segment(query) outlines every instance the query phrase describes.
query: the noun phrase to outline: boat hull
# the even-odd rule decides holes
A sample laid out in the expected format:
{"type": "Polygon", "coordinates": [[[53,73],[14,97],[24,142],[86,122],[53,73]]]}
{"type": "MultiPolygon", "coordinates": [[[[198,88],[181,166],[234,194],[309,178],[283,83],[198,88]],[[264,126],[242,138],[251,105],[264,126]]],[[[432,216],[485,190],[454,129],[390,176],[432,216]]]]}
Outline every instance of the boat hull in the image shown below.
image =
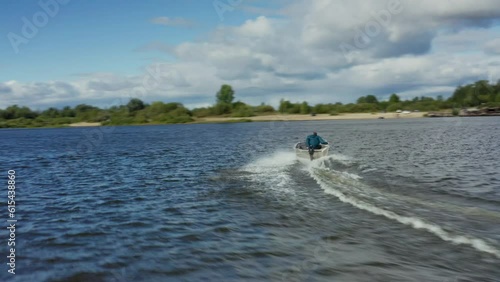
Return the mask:
{"type": "Polygon", "coordinates": [[[327,156],[329,151],[329,145],[321,145],[322,149],[315,149],[311,159],[311,157],[308,150],[306,145],[302,142],[296,144],[294,148],[295,150],[296,156],[301,159],[311,160],[322,158],[327,156]]]}

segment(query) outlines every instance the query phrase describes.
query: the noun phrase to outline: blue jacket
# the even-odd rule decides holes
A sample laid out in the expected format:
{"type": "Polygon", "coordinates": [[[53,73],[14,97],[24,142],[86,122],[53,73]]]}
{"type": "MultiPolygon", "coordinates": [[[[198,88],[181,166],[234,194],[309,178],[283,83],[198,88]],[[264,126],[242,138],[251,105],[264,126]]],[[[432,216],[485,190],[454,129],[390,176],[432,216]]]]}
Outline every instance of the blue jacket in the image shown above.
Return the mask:
{"type": "Polygon", "coordinates": [[[309,147],[316,147],[320,144],[329,144],[323,138],[318,135],[308,135],[306,141],[306,145],[309,147]]]}

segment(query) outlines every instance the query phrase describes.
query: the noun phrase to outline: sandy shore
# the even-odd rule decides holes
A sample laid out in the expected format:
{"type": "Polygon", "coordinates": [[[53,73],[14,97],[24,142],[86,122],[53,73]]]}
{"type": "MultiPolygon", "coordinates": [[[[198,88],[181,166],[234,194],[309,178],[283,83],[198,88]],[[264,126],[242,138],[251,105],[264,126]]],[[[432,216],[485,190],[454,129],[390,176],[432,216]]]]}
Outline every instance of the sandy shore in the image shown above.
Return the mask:
{"type": "Polygon", "coordinates": [[[355,113],[341,114],[333,116],[326,114],[319,114],[315,116],[307,115],[296,114],[282,115],[271,115],[248,117],[243,118],[227,117],[212,117],[200,118],[195,121],[198,122],[223,122],[232,121],[240,119],[256,121],[300,121],[323,120],[359,120],[364,119],[368,120],[373,119],[377,119],[383,117],[384,119],[407,118],[419,118],[423,117],[426,112],[413,112],[408,114],[386,113],[377,113],[373,114],[369,113],[355,113]]]}
{"type": "MultiPolygon", "coordinates": [[[[401,114],[393,113],[377,113],[373,114],[369,113],[353,113],[341,114],[332,116],[328,114],[319,114],[315,116],[299,114],[290,114],[282,115],[280,114],[238,118],[239,117],[207,117],[195,119],[193,123],[199,123],[238,122],[238,120],[245,121],[251,120],[252,121],[302,121],[325,120],[370,120],[382,118],[386,119],[407,118],[422,118],[426,112],[414,112],[406,114],[400,113],[401,114]]],[[[101,123],[97,122],[79,122],[75,123],[69,124],[70,127],[80,127],[101,126],[101,123]]]]}
{"type": "Polygon", "coordinates": [[[69,126],[74,127],[80,127],[97,126],[101,126],[101,123],[97,122],[92,123],[90,122],[77,122],[79,123],[75,123],[69,124],[69,126]]]}

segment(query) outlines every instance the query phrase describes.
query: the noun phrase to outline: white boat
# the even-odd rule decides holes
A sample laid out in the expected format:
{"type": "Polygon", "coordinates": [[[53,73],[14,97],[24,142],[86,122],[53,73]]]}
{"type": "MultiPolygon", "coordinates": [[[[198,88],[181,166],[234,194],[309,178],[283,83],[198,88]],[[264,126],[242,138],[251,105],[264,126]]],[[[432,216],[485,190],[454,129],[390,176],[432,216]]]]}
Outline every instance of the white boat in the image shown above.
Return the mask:
{"type": "Polygon", "coordinates": [[[305,142],[299,142],[294,147],[296,154],[297,157],[303,159],[312,160],[327,156],[329,151],[329,145],[325,144],[321,144],[321,149],[314,149],[314,152],[311,156],[309,150],[306,145],[305,142]]]}

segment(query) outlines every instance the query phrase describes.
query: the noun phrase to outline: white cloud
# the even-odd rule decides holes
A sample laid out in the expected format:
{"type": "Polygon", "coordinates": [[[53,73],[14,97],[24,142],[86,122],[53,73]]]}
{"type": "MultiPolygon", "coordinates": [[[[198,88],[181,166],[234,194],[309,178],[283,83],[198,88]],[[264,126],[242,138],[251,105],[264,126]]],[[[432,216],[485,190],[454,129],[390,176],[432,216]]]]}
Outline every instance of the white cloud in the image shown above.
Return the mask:
{"type": "Polygon", "coordinates": [[[263,16],[259,16],[256,20],[248,20],[241,26],[236,29],[239,34],[246,37],[254,37],[258,38],[266,36],[272,36],[274,31],[272,21],[267,18],[263,16]]]}
{"type": "Polygon", "coordinates": [[[484,48],[485,52],[489,54],[491,54],[500,55],[500,38],[495,38],[497,39],[489,40],[489,41],[485,43],[484,48]]]}
{"type": "Polygon", "coordinates": [[[104,74],[92,74],[85,77],[87,78],[86,85],[86,90],[93,92],[114,92],[132,88],[138,86],[138,82],[133,82],[133,80],[129,77],[118,76],[113,74],[108,74],[102,73],[104,74]]]}
{"type": "MultiPolygon", "coordinates": [[[[450,94],[457,85],[481,79],[497,80],[500,76],[500,48],[498,23],[500,8],[495,0],[417,1],[401,0],[399,7],[396,0],[379,1],[343,0],[330,1],[324,0],[310,1],[298,0],[280,10],[281,18],[262,16],[249,20],[238,26],[220,26],[213,31],[208,39],[183,43],[173,46],[157,42],[141,48],[142,52],[154,50],[168,53],[178,59],[173,63],[162,63],[160,69],[154,64],[141,74],[128,77],[110,74],[96,74],[80,77],[72,82],[50,82],[35,84],[14,82],[0,84],[0,98],[10,90],[22,105],[31,100],[33,104],[70,103],[77,101],[91,101],[97,105],[98,101],[118,97],[129,97],[141,93],[143,100],[180,101],[191,107],[214,102],[214,95],[222,83],[229,83],[235,88],[237,99],[250,103],[269,102],[276,106],[280,98],[317,103],[350,102],[362,95],[373,94],[383,98],[394,92],[408,98],[412,96],[450,94]],[[348,54],[341,50],[342,43],[353,47],[348,54]],[[154,83],[150,83],[151,68],[156,69],[154,83]]],[[[154,23],[168,25],[186,25],[185,19],[161,17],[154,19],[154,23]]]]}

